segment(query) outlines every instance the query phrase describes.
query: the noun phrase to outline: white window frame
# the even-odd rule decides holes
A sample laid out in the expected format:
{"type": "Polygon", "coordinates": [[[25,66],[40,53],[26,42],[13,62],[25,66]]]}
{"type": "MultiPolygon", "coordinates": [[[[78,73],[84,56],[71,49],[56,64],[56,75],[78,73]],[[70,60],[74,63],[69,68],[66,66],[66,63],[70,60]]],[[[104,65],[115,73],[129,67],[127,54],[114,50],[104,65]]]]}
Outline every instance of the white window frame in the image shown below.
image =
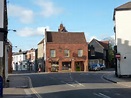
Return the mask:
{"type": "Polygon", "coordinates": [[[78,57],[82,57],[83,55],[83,51],[84,50],[80,49],[78,51],[78,57]]]}
{"type": "Polygon", "coordinates": [[[52,49],[50,51],[50,57],[56,57],[56,50],[52,49]]]}

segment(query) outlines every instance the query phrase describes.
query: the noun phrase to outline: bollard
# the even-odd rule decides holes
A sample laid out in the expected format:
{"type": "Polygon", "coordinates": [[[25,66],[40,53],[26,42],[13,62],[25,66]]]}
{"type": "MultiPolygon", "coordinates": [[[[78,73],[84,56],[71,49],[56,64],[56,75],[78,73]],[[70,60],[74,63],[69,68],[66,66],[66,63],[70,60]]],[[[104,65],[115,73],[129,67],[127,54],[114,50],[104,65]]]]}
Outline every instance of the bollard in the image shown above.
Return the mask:
{"type": "Polygon", "coordinates": [[[3,79],[0,75],[0,97],[3,97],[3,79]]]}

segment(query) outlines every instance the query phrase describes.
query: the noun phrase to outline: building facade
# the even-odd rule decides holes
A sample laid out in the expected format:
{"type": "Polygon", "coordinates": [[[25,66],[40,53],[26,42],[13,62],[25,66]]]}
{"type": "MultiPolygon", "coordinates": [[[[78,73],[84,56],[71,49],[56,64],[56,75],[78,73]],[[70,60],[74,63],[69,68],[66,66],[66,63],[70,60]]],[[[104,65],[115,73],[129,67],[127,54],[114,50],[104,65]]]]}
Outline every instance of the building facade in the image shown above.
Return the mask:
{"type": "Polygon", "coordinates": [[[8,78],[8,73],[11,73],[12,71],[12,44],[8,39],[5,45],[5,80],[9,79],[8,78]]]}
{"type": "Polygon", "coordinates": [[[7,50],[8,54],[8,73],[12,73],[13,68],[12,67],[12,44],[9,40],[8,42],[8,46],[7,50]]]}
{"type": "Polygon", "coordinates": [[[89,52],[88,53],[89,65],[96,64],[102,64],[106,65],[107,68],[108,66],[108,55],[109,41],[99,41],[95,39],[93,39],[88,45],[88,50],[89,52]]]}
{"type": "Polygon", "coordinates": [[[27,61],[26,53],[28,52],[25,51],[19,51],[21,52],[13,53],[12,58],[12,66],[13,70],[19,71],[20,70],[28,70],[28,64],[26,63],[27,61]]]}
{"type": "Polygon", "coordinates": [[[36,59],[36,49],[31,48],[33,49],[28,50],[26,54],[26,58],[28,62],[28,70],[33,71],[37,70],[36,69],[35,63],[36,59]]]}
{"type": "Polygon", "coordinates": [[[37,58],[37,67],[38,65],[37,69],[38,71],[38,67],[41,67],[41,70],[44,71],[45,71],[45,66],[44,57],[45,53],[44,48],[44,39],[43,39],[38,43],[37,47],[38,45],[37,58]]]}
{"type": "Polygon", "coordinates": [[[7,56],[5,52],[5,49],[6,45],[5,45],[7,41],[8,28],[8,24],[7,11],[7,1],[5,0],[0,0],[0,76],[2,77],[4,82],[3,82],[4,84],[7,78],[7,74],[9,73],[5,74],[5,72],[8,72],[8,69],[5,64],[6,61],[5,60],[6,57],[4,56],[7,56]]]}
{"type": "Polygon", "coordinates": [[[28,50],[26,54],[27,59],[26,57],[26,59],[30,61],[28,62],[33,62],[31,63],[35,62],[35,50],[37,49],[30,49],[32,50],[28,50]]]}
{"type": "Polygon", "coordinates": [[[130,71],[131,67],[130,65],[131,55],[131,32],[130,34],[131,30],[131,2],[129,2],[127,3],[122,5],[114,9],[114,14],[113,19],[115,24],[114,28],[115,36],[115,42],[116,44],[115,49],[116,63],[115,61],[116,67],[116,76],[120,76],[119,77],[122,75],[131,75],[131,69],[130,71]]]}
{"type": "Polygon", "coordinates": [[[45,34],[45,40],[44,38],[45,46],[45,68],[46,72],[51,72],[58,71],[56,72],[67,71],[72,71],[70,72],[79,71],[87,71],[88,69],[88,48],[85,37],[83,32],[68,32],[63,25],[64,24],[60,24],[60,29],[59,27],[58,32],[46,31],[45,34]]]}

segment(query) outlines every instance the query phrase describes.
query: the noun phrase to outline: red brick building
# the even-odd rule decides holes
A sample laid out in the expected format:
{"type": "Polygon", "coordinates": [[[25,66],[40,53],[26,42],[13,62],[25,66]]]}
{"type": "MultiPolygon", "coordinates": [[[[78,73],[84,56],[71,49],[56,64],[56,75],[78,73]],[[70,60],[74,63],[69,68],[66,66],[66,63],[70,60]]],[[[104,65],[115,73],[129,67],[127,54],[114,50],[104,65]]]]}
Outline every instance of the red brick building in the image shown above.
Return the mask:
{"type": "Polygon", "coordinates": [[[13,71],[12,66],[12,46],[11,42],[8,42],[8,73],[12,73],[12,69],[13,71]]]}
{"type": "Polygon", "coordinates": [[[34,62],[35,60],[35,50],[37,49],[33,49],[33,48],[29,50],[28,50],[26,54],[26,59],[30,61],[30,62],[34,62]]]}
{"type": "Polygon", "coordinates": [[[87,71],[88,69],[88,48],[85,37],[83,32],[68,32],[62,24],[61,23],[59,30],[58,28],[58,32],[46,31],[45,34],[45,43],[46,41],[45,48],[45,66],[46,64],[45,69],[47,72],[56,71],[60,71],[58,72],[65,71],[72,71],[70,72],[78,71],[87,71]]]}

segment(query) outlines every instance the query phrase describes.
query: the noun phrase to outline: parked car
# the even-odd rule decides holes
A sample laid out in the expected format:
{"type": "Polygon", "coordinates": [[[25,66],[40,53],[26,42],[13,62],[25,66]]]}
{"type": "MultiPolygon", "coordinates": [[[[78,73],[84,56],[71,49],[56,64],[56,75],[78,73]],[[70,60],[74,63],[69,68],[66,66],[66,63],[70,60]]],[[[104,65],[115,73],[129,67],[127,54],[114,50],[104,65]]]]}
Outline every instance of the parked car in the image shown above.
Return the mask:
{"type": "Polygon", "coordinates": [[[106,68],[107,67],[103,64],[99,64],[100,66],[101,71],[102,70],[106,68]]]}
{"type": "Polygon", "coordinates": [[[93,64],[89,66],[89,70],[92,70],[97,71],[101,69],[99,64],[93,64]]]}

